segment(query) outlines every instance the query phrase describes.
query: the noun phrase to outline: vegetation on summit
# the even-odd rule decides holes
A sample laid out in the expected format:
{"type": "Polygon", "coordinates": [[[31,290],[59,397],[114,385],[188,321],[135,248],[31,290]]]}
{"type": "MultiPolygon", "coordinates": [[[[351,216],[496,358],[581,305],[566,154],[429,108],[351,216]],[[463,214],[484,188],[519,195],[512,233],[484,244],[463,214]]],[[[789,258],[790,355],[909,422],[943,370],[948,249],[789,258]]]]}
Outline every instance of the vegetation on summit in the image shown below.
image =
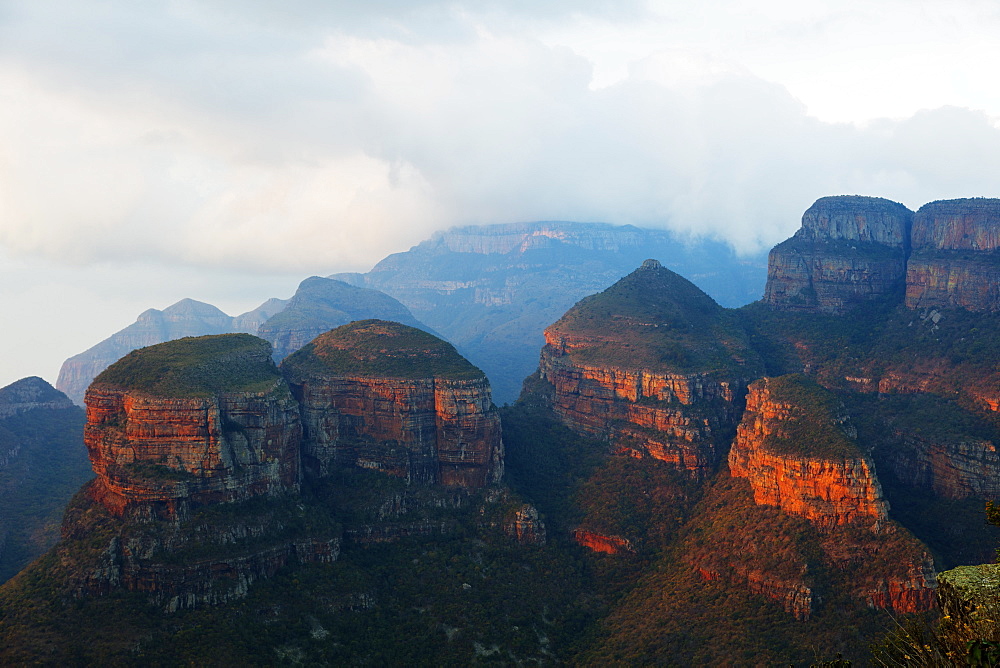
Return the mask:
{"type": "Polygon", "coordinates": [[[484,378],[484,374],[458,353],[452,345],[424,331],[400,323],[380,320],[361,320],[339,327],[319,336],[310,343],[284,360],[281,367],[295,380],[314,375],[350,375],[418,379],[441,378],[453,380],[471,380],[484,378]]]}
{"type": "Polygon", "coordinates": [[[186,398],[207,397],[225,393],[247,392],[252,393],[267,392],[279,386],[281,376],[271,359],[271,347],[268,342],[247,334],[225,334],[197,337],[188,337],[132,351],[96,377],[93,384],[146,393],[154,396],[186,398]]]}

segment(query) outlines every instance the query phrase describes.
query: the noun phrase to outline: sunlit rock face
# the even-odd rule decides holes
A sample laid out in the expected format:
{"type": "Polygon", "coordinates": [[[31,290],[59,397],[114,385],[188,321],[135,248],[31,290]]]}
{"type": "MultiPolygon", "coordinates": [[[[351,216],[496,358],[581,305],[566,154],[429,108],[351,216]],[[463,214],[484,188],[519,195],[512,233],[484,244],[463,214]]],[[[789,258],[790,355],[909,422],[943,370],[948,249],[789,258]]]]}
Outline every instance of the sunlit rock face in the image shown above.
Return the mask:
{"type": "Polygon", "coordinates": [[[773,309],[838,313],[860,303],[901,294],[904,286],[909,240],[913,214],[905,206],[882,198],[853,196],[835,196],[818,199],[803,215],[802,226],[794,236],[773,248],[769,256],[768,277],[764,300],[773,309]]]}
{"type": "Polygon", "coordinates": [[[340,327],[316,338],[313,342],[281,364],[303,408],[305,432],[303,455],[308,471],[321,477],[337,464],[376,470],[417,482],[478,489],[501,478],[503,452],[499,416],[492,402],[489,383],[484,374],[462,357],[449,344],[425,332],[394,322],[367,319],[340,327]]]}
{"type": "Polygon", "coordinates": [[[552,386],[553,410],[567,426],[581,433],[609,440],[614,451],[636,457],[651,457],[696,476],[705,476],[716,468],[737,419],[737,405],[748,382],[762,373],[762,366],[733,317],[689,282],[653,261],[649,262],[602,293],[584,299],[546,330],[540,361],[540,376],[552,386]]]}
{"type": "Polygon", "coordinates": [[[272,495],[298,488],[301,432],[298,406],[270,358],[270,345],[250,335],[223,335],[183,339],[134,351],[100,375],[86,392],[87,420],[84,438],[98,481],[92,492],[113,515],[181,517],[194,505],[244,500],[259,495],[272,495]]]}
{"type": "Polygon", "coordinates": [[[751,385],[744,414],[729,456],[730,471],[733,476],[749,478],[757,504],[777,506],[786,512],[803,516],[820,527],[831,528],[846,524],[863,524],[871,526],[888,518],[888,507],[869,458],[858,449],[837,411],[836,401],[831,394],[803,376],[787,376],[778,378],[764,378],[751,385]]]}
{"type": "Polygon", "coordinates": [[[920,208],[913,218],[912,251],[907,272],[906,305],[912,308],[935,307],[959,307],[974,311],[994,312],[1000,310],[1000,199],[977,198],[940,201],[929,203],[920,208]]]}

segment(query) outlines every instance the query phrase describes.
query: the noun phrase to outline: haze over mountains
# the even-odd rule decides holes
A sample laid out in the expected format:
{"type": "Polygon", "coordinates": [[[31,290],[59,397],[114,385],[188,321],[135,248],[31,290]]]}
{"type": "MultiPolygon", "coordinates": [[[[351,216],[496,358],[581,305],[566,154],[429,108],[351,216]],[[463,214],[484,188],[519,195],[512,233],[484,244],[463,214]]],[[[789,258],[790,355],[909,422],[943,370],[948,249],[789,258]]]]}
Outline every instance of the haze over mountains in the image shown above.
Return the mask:
{"type": "Polygon", "coordinates": [[[386,257],[369,272],[334,274],[329,277],[368,290],[360,291],[307,279],[290,301],[272,299],[249,313],[231,319],[213,307],[184,300],[162,311],[149,310],[135,324],[65,362],[56,385],[79,404],[91,378],[131,349],[184,336],[236,332],[256,333],[274,344],[277,361],[323,331],[354,319],[383,318],[429,328],[445,337],[488,373],[499,403],[512,402],[519,394],[521,381],[535,368],[543,330],[577,300],[614,282],[649,256],[693,280],[725,306],[738,306],[758,298],[763,290],[765,267],[763,256],[740,257],[726,244],[702,240],[683,240],[663,231],[593,223],[543,222],[457,228],[437,234],[412,249],[386,257]],[[377,290],[400,301],[388,300],[371,291],[377,290]]]}
{"type": "MultiPolygon", "coordinates": [[[[0,589],[0,658],[23,662],[39,657],[184,662],[224,645],[228,661],[279,660],[463,663],[498,654],[512,661],[705,665],[809,662],[840,653],[862,664],[888,616],[932,611],[941,570],[991,560],[1000,535],[982,522],[982,503],[1000,492],[998,381],[1000,298],[988,289],[1000,263],[993,252],[1000,200],[935,201],[915,213],[886,199],[850,196],[819,199],[804,215],[800,232],[770,253],[766,299],[737,309],[724,308],[694,284],[650,258],[602,291],[583,298],[545,328],[538,365],[516,403],[496,411],[485,375],[447,343],[417,328],[369,319],[321,334],[275,367],[266,342],[244,334],[187,338],[134,351],[99,375],[88,392],[87,446],[99,479],[71,500],[59,545],[0,589]]],[[[532,252],[554,248],[574,259],[619,242],[602,234],[586,248],[551,240],[557,228],[536,234],[458,235],[388,259],[379,273],[404,293],[401,272],[417,267],[406,293],[429,314],[464,290],[459,306],[516,303],[520,282],[498,293],[489,266],[532,265],[532,252]],[[427,268],[477,257],[487,269],[447,282],[427,268]]],[[[380,292],[313,277],[302,288],[361,291],[383,306],[398,303],[380,292]]],[[[304,298],[301,323],[319,312],[304,298]]],[[[560,272],[537,271],[539,288],[560,272]]]]}

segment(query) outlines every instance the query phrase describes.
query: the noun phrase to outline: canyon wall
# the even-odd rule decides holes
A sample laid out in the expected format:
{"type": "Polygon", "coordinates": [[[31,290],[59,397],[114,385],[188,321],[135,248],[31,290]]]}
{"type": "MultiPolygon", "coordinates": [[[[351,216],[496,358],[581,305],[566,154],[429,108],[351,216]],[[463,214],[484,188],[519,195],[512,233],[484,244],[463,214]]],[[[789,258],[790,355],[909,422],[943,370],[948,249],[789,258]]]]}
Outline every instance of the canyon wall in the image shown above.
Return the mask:
{"type": "Polygon", "coordinates": [[[489,383],[484,374],[461,357],[450,345],[425,332],[397,323],[370,319],[346,325],[322,335],[281,364],[303,408],[305,435],[302,454],[309,471],[323,477],[337,464],[376,470],[419,483],[476,488],[498,481],[502,473],[502,445],[498,413],[492,403],[489,383]]]}
{"type": "Polygon", "coordinates": [[[793,237],[774,247],[769,255],[767,284],[765,290],[764,302],[774,308],[838,313],[857,303],[892,296],[902,292],[905,278],[912,212],[903,205],[880,198],[855,196],[836,196],[820,198],[803,215],[801,228],[793,237]]]}

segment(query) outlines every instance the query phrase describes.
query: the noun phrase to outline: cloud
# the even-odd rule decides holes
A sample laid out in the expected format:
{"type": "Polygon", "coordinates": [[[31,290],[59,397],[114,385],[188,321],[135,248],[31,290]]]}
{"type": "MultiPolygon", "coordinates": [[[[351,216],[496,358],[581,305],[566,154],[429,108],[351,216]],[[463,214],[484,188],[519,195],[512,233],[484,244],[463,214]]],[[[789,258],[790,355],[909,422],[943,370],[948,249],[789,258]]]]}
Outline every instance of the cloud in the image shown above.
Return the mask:
{"type": "MultiPolygon", "coordinates": [[[[594,86],[599,64],[590,55],[596,32],[571,33],[573,26],[634,29],[650,16],[642,4],[497,2],[473,6],[450,2],[296,3],[103,3],[96,8],[70,3],[13,3],[0,18],[0,245],[10,252],[81,264],[121,260],[310,273],[362,268],[449,225],[545,219],[597,220],[647,225],[724,238],[745,251],[765,248],[792,233],[803,210],[817,197],[846,192],[887,196],[913,206],[938,197],[994,194],[1000,135],[990,115],[956,107],[924,111],[907,118],[852,125],[819,121],[783,84],[764,79],[735,54],[680,40],[644,48],[622,77],[594,86]],[[553,41],[549,27],[561,21],[569,30],[553,41]]],[[[839,35],[843,28],[815,6],[794,16],[798,26],[839,35]]],[[[675,32],[705,18],[699,9],[674,12],[675,32]]]]}

